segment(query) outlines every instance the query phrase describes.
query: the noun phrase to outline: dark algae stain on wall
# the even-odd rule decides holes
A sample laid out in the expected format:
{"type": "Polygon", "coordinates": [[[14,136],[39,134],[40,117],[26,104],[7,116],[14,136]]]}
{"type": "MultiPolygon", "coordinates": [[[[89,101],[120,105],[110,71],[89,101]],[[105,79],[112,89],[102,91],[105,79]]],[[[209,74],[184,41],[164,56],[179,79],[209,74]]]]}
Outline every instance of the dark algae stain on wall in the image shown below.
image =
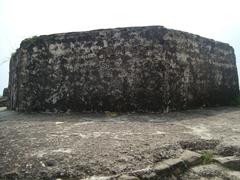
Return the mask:
{"type": "Polygon", "coordinates": [[[65,111],[69,110],[78,111],[129,111],[150,112],[154,111],[161,112],[205,106],[226,105],[230,104],[231,100],[238,95],[239,91],[236,63],[233,48],[227,44],[184,32],[168,29],[161,26],[150,26],[148,27],[136,27],[109,29],[46,35],[23,40],[17,52],[11,57],[9,87],[9,108],[18,111],[65,111]]]}

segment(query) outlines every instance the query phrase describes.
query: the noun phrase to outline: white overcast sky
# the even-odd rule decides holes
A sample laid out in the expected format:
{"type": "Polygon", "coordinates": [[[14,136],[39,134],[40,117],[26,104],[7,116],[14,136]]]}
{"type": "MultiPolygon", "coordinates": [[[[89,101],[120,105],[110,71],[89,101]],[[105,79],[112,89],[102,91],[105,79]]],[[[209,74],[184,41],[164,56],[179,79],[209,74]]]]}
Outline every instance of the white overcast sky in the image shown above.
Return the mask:
{"type": "Polygon", "coordinates": [[[12,53],[18,48],[21,41],[26,38],[36,35],[76,31],[83,31],[102,28],[110,28],[132,26],[161,25],[168,28],[186,31],[220,41],[226,42],[234,47],[237,59],[238,69],[240,69],[240,0],[150,0],[0,0],[0,94],[2,94],[2,89],[8,85],[9,60],[12,53]]]}

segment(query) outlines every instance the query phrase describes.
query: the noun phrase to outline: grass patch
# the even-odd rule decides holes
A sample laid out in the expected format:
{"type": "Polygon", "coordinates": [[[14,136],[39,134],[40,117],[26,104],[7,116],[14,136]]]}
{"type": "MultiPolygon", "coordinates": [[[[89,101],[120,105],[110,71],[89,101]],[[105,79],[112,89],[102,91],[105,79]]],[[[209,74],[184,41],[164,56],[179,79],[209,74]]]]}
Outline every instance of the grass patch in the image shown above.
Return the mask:
{"type": "Polygon", "coordinates": [[[203,151],[201,157],[201,158],[203,162],[203,164],[207,164],[211,162],[212,162],[213,158],[213,151],[209,150],[205,150],[207,151],[203,151]]]}

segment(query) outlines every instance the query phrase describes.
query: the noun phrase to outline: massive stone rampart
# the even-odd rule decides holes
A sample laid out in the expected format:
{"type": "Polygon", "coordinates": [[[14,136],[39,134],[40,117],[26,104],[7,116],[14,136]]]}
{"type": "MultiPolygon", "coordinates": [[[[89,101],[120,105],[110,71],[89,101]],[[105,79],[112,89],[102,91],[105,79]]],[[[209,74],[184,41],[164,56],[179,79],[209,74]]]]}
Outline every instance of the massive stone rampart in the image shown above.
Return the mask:
{"type": "Polygon", "coordinates": [[[97,30],[84,32],[79,32],[45,35],[24,40],[15,54],[11,57],[9,87],[9,108],[18,111],[67,111],[68,109],[76,111],[158,111],[162,112],[171,110],[214,105],[227,105],[239,92],[236,62],[233,48],[227,44],[219,42],[188,33],[169,29],[159,26],[152,26],[148,27],[137,27],[97,30]]]}

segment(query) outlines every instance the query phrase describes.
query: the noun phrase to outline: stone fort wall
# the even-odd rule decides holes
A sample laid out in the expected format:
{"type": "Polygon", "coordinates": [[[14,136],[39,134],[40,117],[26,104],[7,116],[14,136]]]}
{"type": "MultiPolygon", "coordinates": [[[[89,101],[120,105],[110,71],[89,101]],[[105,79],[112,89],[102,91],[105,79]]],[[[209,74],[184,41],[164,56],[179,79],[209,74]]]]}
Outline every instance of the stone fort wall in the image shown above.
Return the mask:
{"type": "Polygon", "coordinates": [[[136,27],[109,29],[48,35],[36,37],[22,41],[20,47],[11,58],[10,67],[9,92],[9,109],[20,111],[65,111],[69,110],[78,111],[140,111],[148,112],[157,111],[162,112],[204,106],[227,105],[239,92],[238,80],[235,56],[233,48],[227,44],[184,32],[168,29],[161,26],[151,26],[149,27],[136,27]]]}

